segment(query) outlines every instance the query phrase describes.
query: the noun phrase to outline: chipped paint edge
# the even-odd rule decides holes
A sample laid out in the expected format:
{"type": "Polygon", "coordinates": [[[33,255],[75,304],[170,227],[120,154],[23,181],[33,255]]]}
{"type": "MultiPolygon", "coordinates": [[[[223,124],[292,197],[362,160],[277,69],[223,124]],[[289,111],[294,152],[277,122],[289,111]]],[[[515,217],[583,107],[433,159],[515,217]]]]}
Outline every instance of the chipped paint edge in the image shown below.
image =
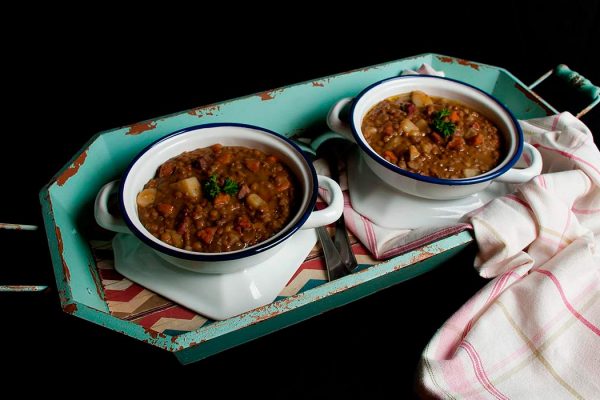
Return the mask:
{"type": "Polygon", "coordinates": [[[514,82],[514,87],[530,100],[539,105],[548,115],[556,114],[559,112],[550,104],[508,70],[504,68],[482,63],[472,61],[450,56],[432,53],[430,53],[431,56],[436,58],[440,63],[456,63],[463,67],[470,67],[477,71],[479,71],[481,67],[494,69],[508,75],[514,82]]]}
{"type": "Polygon", "coordinates": [[[48,286],[44,285],[0,285],[0,292],[42,292],[48,289],[48,286]]]}
{"type": "Polygon", "coordinates": [[[60,228],[55,222],[50,191],[51,183],[43,187],[39,195],[42,208],[43,219],[47,237],[61,307],[65,313],[73,315],[115,331],[135,338],[171,352],[172,342],[170,336],[147,329],[130,321],[120,319],[110,314],[108,308],[104,310],[99,310],[78,302],[73,299],[71,288],[63,264],[63,257],[60,253],[60,241],[57,232],[60,232],[60,228]]]}
{"type": "Polygon", "coordinates": [[[51,184],[47,184],[40,192],[39,196],[42,209],[42,214],[49,248],[58,292],[61,306],[64,310],[67,305],[73,302],[72,293],[68,278],[65,273],[65,268],[63,257],[60,250],[62,246],[61,242],[58,236],[60,229],[56,223],[52,206],[52,201],[50,195],[50,188],[51,184]]]}
{"type": "MultiPolygon", "coordinates": [[[[464,231],[429,244],[419,249],[404,254],[331,282],[326,283],[304,292],[289,297],[229,319],[215,322],[209,325],[190,332],[181,334],[175,337],[174,343],[176,347],[175,351],[193,347],[241,329],[244,329],[306,306],[312,303],[327,299],[331,296],[340,294],[346,291],[358,288],[365,284],[374,282],[390,273],[399,272],[405,276],[398,280],[399,282],[421,274],[430,270],[415,271],[419,263],[458,247],[471,243],[474,239],[469,231],[464,231]]],[[[325,307],[321,312],[337,307],[325,307]]],[[[373,292],[369,292],[358,297],[363,297],[373,292]]]]}
{"type": "MultiPolygon", "coordinates": [[[[243,327],[239,327],[225,333],[221,332],[217,340],[205,339],[198,342],[185,343],[179,346],[182,350],[176,351],[175,355],[182,364],[188,364],[252,340],[311,318],[315,316],[349,303],[433,270],[441,264],[462,251],[472,241],[468,241],[445,250],[433,257],[424,258],[421,262],[400,268],[396,268],[375,279],[370,279],[358,285],[344,285],[331,287],[331,293],[320,297],[314,292],[317,288],[303,293],[307,294],[290,301],[289,310],[243,327]],[[297,303],[292,307],[293,302],[297,303]]],[[[175,342],[180,338],[176,337],[175,342]]]]}

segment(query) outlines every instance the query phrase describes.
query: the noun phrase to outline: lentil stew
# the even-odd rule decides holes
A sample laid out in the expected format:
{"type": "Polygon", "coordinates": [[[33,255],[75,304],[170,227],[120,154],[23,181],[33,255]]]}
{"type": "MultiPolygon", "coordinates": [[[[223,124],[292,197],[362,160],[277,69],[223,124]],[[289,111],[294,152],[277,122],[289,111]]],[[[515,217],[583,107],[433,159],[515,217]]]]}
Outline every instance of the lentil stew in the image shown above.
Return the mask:
{"type": "Polygon", "coordinates": [[[295,177],[287,167],[274,156],[255,149],[238,146],[214,145],[183,153],[163,163],[158,169],[154,178],[149,181],[137,196],[138,215],[141,222],[151,234],[166,243],[186,250],[211,253],[235,251],[251,246],[266,240],[284,228],[294,215],[297,209],[296,198],[298,187],[295,177]]]}
{"type": "Polygon", "coordinates": [[[489,120],[477,112],[457,102],[439,97],[432,97],[421,91],[415,91],[411,93],[390,97],[380,102],[368,111],[362,122],[362,131],[366,140],[373,150],[389,162],[405,170],[422,175],[446,179],[455,179],[468,178],[482,174],[495,168],[503,158],[504,152],[501,135],[497,127],[489,120]]]}

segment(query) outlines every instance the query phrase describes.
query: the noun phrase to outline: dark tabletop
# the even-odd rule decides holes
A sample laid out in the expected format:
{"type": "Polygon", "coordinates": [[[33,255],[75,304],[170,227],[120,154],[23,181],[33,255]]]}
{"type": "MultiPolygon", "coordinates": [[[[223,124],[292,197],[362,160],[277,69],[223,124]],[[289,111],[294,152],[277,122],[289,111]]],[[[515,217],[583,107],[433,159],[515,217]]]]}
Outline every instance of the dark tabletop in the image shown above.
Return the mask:
{"type": "MultiPolygon", "coordinates": [[[[0,221],[42,225],[38,196],[39,190],[96,132],[187,109],[357,68],[429,52],[444,54],[505,68],[527,84],[559,63],[564,63],[600,85],[600,69],[594,61],[598,52],[600,16],[597,2],[570,1],[564,10],[549,10],[510,1],[492,15],[475,11],[476,5],[448,4],[445,9],[408,9],[391,13],[379,4],[376,9],[335,23],[320,10],[298,11],[292,24],[288,15],[278,18],[249,18],[240,22],[221,17],[227,12],[204,7],[181,8],[175,15],[163,10],[93,23],[86,18],[46,21],[43,11],[34,19],[24,20],[21,29],[37,28],[34,38],[18,42],[5,35],[3,87],[3,157],[0,164],[4,178],[0,200],[0,221]],[[162,23],[193,20],[187,27],[162,23]],[[235,32],[231,39],[222,34],[223,30],[235,32]]],[[[433,272],[186,367],[181,367],[173,356],[133,339],[62,313],[55,288],[43,294],[0,294],[0,336],[2,365],[10,366],[2,390],[24,378],[59,372],[65,383],[88,379],[99,390],[124,383],[133,390],[155,384],[196,387],[199,394],[209,389],[246,393],[270,392],[277,396],[293,395],[307,398],[313,393],[372,395],[394,392],[401,398],[411,397],[416,365],[424,346],[445,320],[487,282],[472,269],[475,247],[471,247],[433,272]],[[224,376],[232,383],[225,387],[217,383],[224,376]],[[132,378],[141,372],[147,379],[132,378]]],[[[54,283],[44,230],[35,233],[0,231],[3,259],[0,269],[0,283],[54,283]]],[[[545,86],[539,92],[559,109],[571,109],[575,101],[566,101],[561,89],[545,86]]],[[[600,107],[583,119],[599,138],[600,107]]],[[[28,385],[28,391],[47,391],[45,385],[28,385]]]]}

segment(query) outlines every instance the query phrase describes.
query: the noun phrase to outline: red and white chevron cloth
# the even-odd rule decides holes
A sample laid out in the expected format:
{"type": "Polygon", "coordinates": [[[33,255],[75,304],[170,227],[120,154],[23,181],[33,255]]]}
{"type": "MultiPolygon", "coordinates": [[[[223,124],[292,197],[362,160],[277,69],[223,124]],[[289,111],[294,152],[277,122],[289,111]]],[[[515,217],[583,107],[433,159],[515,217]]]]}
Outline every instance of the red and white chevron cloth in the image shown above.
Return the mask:
{"type": "Polygon", "coordinates": [[[525,398],[562,399],[568,398],[600,399],[600,153],[588,128],[568,112],[553,116],[521,122],[527,140],[540,150],[544,161],[544,173],[528,183],[521,185],[515,193],[494,200],[470,214],[468,220],[473,226],[479,250],[475,265],[481,276],[495,278],[457,311],[437,332],[424,351],[419,369],[419,391],[425,396],[444,398],[507,399],[525,398]]]}

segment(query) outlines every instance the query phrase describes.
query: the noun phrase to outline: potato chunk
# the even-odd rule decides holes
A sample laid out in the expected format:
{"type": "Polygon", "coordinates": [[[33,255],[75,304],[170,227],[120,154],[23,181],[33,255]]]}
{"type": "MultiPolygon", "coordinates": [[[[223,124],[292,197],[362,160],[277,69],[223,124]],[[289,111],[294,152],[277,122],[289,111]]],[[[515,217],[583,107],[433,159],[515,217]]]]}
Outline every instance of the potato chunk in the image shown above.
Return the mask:
{"type": "Polygon", "coordinates": [[[137,201],[138,206],[142,207],[146,207],[153,204],[155,200],[156,196],[156,192],[157,192],[155,188],[150,188],[142,190],[140,193],[138,193],[136,201],[137,201]]]}
{"type": "Polygon", "coordinates": [[[414,145],[410,145],[409,150],[409,158],[411,162],[420,156],[420,152],[418,150],[414,145]]]}
{"type": "Polygon", "coordinates": [[[191,177],[179,181],[174,184],[177,188],[180,191],[189,197],[194,198],[198,198],[201,194],[201,190],[200,183],[196,177],[191,177]]]}
{"type": "Polygon", "coordinates": [[[421,91],[413,91],[411,94],[411,99],[414,104],[418,107],[422,107],[433,104],[433,102],[430,96],[429,96],[425,93],[421,91]]]}
{"type": "Polygon", "coordinates": [[[268,206],[268,203],[258,195],[254,193],[250,193],[246,198],[246,201],[248,205],[252,208],[257,209],[262,211],[263,210],[268,206]]]}
{"type": "Polygon", "coordinates": [[[465,178],[468,178],[476,176],[480,174],[481,173],[479,169],[477,168],[467,168],[463,169],[463,174],[465,178]]]}
{"type": "Polygon", "coordinates": [[[414,131],[419,132],[419,128],[409,119],[407,118],[403,120],[402,120],[400,124],[400,127],[402,131],[408,134],[414,131]]]}

